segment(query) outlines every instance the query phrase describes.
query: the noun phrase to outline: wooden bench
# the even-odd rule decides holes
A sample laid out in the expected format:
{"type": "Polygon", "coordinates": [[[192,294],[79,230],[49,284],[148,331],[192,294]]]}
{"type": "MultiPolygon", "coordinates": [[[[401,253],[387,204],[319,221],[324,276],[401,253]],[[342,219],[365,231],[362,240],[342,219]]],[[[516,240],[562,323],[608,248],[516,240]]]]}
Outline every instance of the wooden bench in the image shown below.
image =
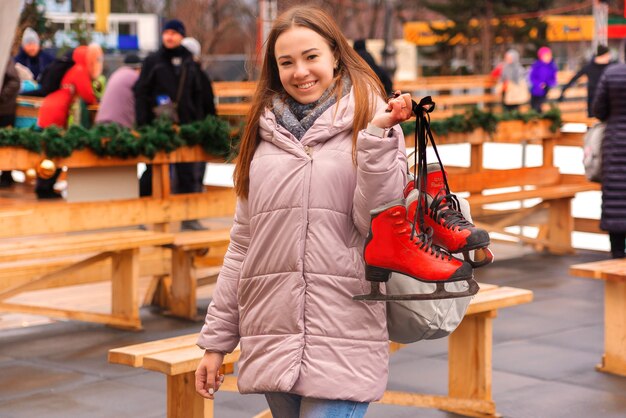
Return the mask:
{"type": "Polygon", "coordinates": [[[540,166],[500,170],[484,169],[478,172],[457,174],[449,176],[450,188],[455,192],[470,192],[468,200],[472,208],[472,215],[476,225],[489,231],[513,237],[523,242],[536,245],[538,249],[544,249],[556,254],[569,253],[573,251],[571,235],[574,230],[574,219],[571,212],[571,202],[577,193],[600,189],[597,184],[570,177],[563,176],[555,166],[540,166]],[[540,225],[539,233],[535,238],[505,230],[504,228],[515,225],[540,225]],[[540,199],[530,206],[513,209],[496,209],[485,207],[490,204],[525,201],[529,199],[540,199]],[[522,190],[501,192],[496,189],[518,187],[522,190]],[[482,194],[488,190],[489,194],[482,194]]]}
{"type": "Polygon", "coordinates": [[[595,369],[604,372],[626,376],[626,259],[613,259],[601,261],[572,265],[569,271],[571,275],[604,281],[604,328],[605,350],[600,363],[595,369]]]}
{"type": "MultiPolygon", "coordinates": [[[[499,309],[530,302],[534,296],[530,290],[481,284],[481,290],[472,301],[463,321],[449,339],[449,371],[448,396],[391,391],[387,391],[380,402],[384,404],[436,408],[467,416],[497,416],[495,404],[492,398],[492,323],[499,309]]],[[[194,372],[203,354],[202,350],[195,345],[197,334],[196,334],[128,346],[109,350],[108,362],[161,372],[167,376],[167,418],[213,417],[213,401],[205,400],[195,393],[194,372]]],[[[237,350],[225,357],[223,369],[224,374],[231,374],[239,357],[237,350]]],[[[236,377],[227,375],[220,390],[236,391],[236,377]]],[[[390,343],[390,352],[403,348],[402,344],[390,343]]],[[[257,417],[271,417],[268,410],[260,413],[257,417]]]]}
{"type": "Polygon", "coordinates": [[[139,275],[139,249],[143,247],[164,245],[173,242],[172,234],[148,231],[128,230],[126,231],[110,231],[82,234],[40,237],[36,239],[20,240],[0,243],[0,263],[39,259],[45,259],[85,253],[85,258],[51,272],[47,272],[24,283],[0,291],[0,311],[5,311],[44,315],[62,318],[103,323],[116,327],[135,330],[141,329],[137,291],[137,283],[139,275]],[[67,274],[77,272],[105,259],[110,259],[112,264],[111,275],[112,296],[111,305],[111,313],[102,313],[56,308],[38,305],[28,305],[8,302],[7,300],[23,292],[43,287],[53,282],[62,283],[67,274]]]}
{"type": "MultiPolygon", "coordinates": [[[[79,202],[53,201],[35,201],[3,199],[0,209],[0,247],[5,244],[11,247],[18,241],[38,242],[49,238],[54,241],[63,233],[71,240],[77,240],[80,235],[67,235],[77,232],[87,232],[93,236],[93,242],[97,244],[99,236],[112,228],[136,228],[138,224],[152,225],[156,232],[169,232],[170,223],[191,219],[233,216],[235,205],[235,195],[232,188],[206,186],[204,193],[170,195],[169,164],[175,162],[212,161],[218,162],[223,160],[205,153],[199,146],[181,148],[170,153],[159,152],[152,160],[145,157],[124,159],[111,157],[101,158],[87,150],[75,151],[70,157],[53,159],[56,165],[73,168],[125,166],[144,162],[153,163],[153,195],[149,197],[115,200],[79,202]]],[[[69,268],[84,258],[106,251],[88,242],[73,241],[76,248],[50,257],[34,256],[17,260],[0,259],[0,295],[9,290],[39,290],[109,280],[115,269],[115,259],[104,257],[87,264],[82,263],[80,268],[69,268]],[[38,280],[56,271],[60,272],[48,280],[38,280]]],[[[158,284],[162,278],[171,275],[171,250],[162,246],[174,243],[175,235],[169,235],[170,239],[136,247],[144,247],[136,258],[139,272],[143,276],[157,276],[153,282],[158,284]]],[[[25,170],[37,166],[44,156],[14,147],[1,147],[0,152],[0,170],[15,169],[25,170]]],[[[41,315],[60,316],[58,310],[38,311],[41,315]]],[[[157,300],[167,309],[167,299],[166,295],[157,300]]],[[[99,316],[80,316],[81,320],[90,320],[99,316]]],[[[116,287],[113,292],[115,301],[120,290],[116,287]]],[[[29,299],[31,295],[20,295],[19,300],[29,299]]],[[[125,244],[123,238],[118,242],[122,248],[125,244]]],[[[82,304],[85,310],[95,308],[82,304]]],[[[149,286],[164,289],[164,285],[149,286]]]]}
{"type": "Polygon", "coordinates": [[[194,320],[198,319],[196,300],[196,290],[197,286],[216,282],[217,274],[199,278],[195,262],[196,255],[204,256],[203,266],[209,265],[220,266],[230,240],[230,229],[217,229],[219,230],[195,231],[183,232],[176,234],[173,242],[166,246],[172,250],[171,285],[169,292],[169,300],[166,304],[169,314],[183,318],[194,320]]]}
{"type": "MultiPolygon", "coordinates": [[[[198,319],[196,303],[196,296],[197,287],[214,283],[220,270],[211,267],[220,267],[229,242],[229,229],[200,231],[188,231],[172,233],[172,240],[167,242],[162,246],[141,248],[137,256],[138,276],[153,278],[138,305],[159,305],[167,315],[194,320],[198,319]]],[[[32,255],[35,259],[25,259],[8,262],[0,262],[0,301],[5,291],[15,293],[14,289],[18,289],[22,292],[98,282],[111,279],[115,266],[112,258],[104,258],[94,259],[92,263],[82,265],[81,269],[73,269],[72,266],[83,261],[89,255],[96,255],[97,251],[92,253],[86,248],[84,252],[76,250],[69,256],[49,258],[32,255]],[[40,280],[44,277],[52,277],[52,280],[40,280]]],[[[120,237],[126,237],[126,232],[120,237]]],[[[81,238],[80,243],[86,242],[81,238]]]]}

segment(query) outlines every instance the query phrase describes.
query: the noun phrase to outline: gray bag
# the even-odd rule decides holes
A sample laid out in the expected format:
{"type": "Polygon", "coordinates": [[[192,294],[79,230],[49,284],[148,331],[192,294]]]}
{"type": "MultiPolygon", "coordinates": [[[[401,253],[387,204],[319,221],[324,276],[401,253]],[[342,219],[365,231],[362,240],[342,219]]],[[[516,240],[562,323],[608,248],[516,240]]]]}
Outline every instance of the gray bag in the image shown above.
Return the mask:
{"type": "MultiPolygon", "coordinates": [[[[411,301],[387,301],[387,326],[390,340],[400,343],[411,343],[426,339],[437,339],[447,336],[455,330],[462,320],[473,297],[463,297],[450,299],[411,301]]],[[[435,288],[434,284],[422,282],[398,273],[392,273],[390,279],[386,284],[387,294],[394,294],[431,293],[435,288]]],[[[446,289],[451,292],[467,291],[468,285],[466,281],[446,283],[446,289]]],[[[460,203],[461,211],[466,219],[471,221],[468,202],[464,198],[457,197],[460,203]]]]}
{"type": "Polygon", "coordinates": [[[585,171],[585,175],[588,180],[594,182],[601,183],[602,165],[602,144],[604,136],[605,127],[605,123],[597,123],[587,131],[583,139],[583,163],[585,171]]]}
{"type": "Polygon", "coordinates": [[[176,124],[180,123],[178,112],[178,105],[181,99],[186,77],[187,68],[183,66],[181,77],[179,81],[179,85],[177,91],[177,96],[175,102],[169,102],[157,105],[152,109],[154,114],[156,118],[164,118],[169,119],[172,123],[176,124]]]}

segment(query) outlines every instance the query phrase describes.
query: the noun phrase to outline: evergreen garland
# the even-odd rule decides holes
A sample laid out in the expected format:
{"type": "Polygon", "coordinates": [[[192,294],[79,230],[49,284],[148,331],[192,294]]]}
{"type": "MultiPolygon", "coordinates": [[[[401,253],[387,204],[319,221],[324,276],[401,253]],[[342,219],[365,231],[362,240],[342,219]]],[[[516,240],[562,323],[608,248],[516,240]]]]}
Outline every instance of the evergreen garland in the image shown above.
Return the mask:
{"type": "MultiPolygon", "coordinates": [[[[438,135],[446,136],[450,133],[467,133],[481,127],[486,133],[494,133],[499,122],[503,121],[520,120],[526,123],[533,120],[547,119],[553,121],[549,129],[553,132],[557,132],[560,127],[562,122],[560,110],[553,105],[550,110],[541,114],[533,110],[525,112],[514,111],[497,114],[483,111],[474,106],[462,114],[454,115],[442,120],[433,121],[430,123],[432,131],[438,135]]],[[[415,121],[408,121],[401,124],[402,129],[405,136],[414,134],[415,130],[415,121]]]]}
{"type": "MultiPolygon", "coordinates": [[[[203,120],[175,127],[166,119],[157,119],[151,124],[140,128],[136,131],[113,124],[97,125],[89,130],[80,126],[72,126],[66,131],[56,127],[50,127],[40,131],[35,128],[24,128],[16,129],[8,128],[0,129],[0,147],[20,147],[39,154],[45,154],[48,158],[67,157],[75,150],[89,149],[100,157],[136,158],[142,155],[152,160],[158,152],[172,152],[180,147],[200,145],[206,153],[231,161],[236,155],[238,138],[231,135],[231,128],[228,123],[217,117],[210,115],[203,120]]],[[[557,107],[553,107],[547,112],[540,114],[532,110],[524,113],[518,111],[495,114],[472,107],[463,114],[455,115],[445,119],[431,122],[431,129],[438,135],[446,135],[450,133],[468,133],[480,127],[489,133],[495,132],[499,121],[520,120],[525,122],[541,119],[547,119],[552,121],[550,129],[555,133],[561,125],[561,114],[557,107]]],[[[415,129],[415,122],[403,122],[401,126],[405,136],[413,134],[415,129]]]]}
{"type": "Polygon", "coordinates": [[[64,131],[57,127],[50,127],[43,130],[32,128],[11,129],[11,128],[0,129],[0,147],[9,146],[23,148],[36,153],[45,154],[48,158],[67,157],[75,150],[89,149],[97,155],[124,158],[135,158],[142,155],[152,159],[159,152],[171,152],[183,146],[199,145],[209,154],[229,160],[234,154],[236,138],[231,137],[229,123],[209,114],[204,120],[176,127],[167,119],[157,119],[151,124],[140,128],[136,131],[113,124],[97,125],[90,129],[75,125],[64,131]]]}

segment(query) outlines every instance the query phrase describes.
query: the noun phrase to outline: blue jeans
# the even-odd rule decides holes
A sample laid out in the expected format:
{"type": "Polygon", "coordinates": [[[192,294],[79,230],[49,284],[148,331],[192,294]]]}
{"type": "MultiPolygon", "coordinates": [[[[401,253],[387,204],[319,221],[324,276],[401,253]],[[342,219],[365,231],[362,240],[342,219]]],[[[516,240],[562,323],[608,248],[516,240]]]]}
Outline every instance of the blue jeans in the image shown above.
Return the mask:
{"type": "Polygon", "coordinates": [[[365,402],[360,402],[337,400],[329,400],[303,397],[298,395],[288,393],[276,392],[264,393],[272,414],[274,418],[363,418],[366,412],[369,404],[365,402]]]}

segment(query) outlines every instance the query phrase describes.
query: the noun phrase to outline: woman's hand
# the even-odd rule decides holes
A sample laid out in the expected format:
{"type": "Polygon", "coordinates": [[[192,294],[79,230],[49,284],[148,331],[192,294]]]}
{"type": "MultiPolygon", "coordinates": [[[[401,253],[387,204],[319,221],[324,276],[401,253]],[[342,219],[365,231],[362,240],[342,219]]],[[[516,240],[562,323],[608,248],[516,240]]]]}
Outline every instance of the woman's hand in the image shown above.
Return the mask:
{"type": "Polygon", "coordinates": [[[395,92],[395,97],[389,100],[387,110],[376,115],[375,115],[371,123],[376,126],[384,129],[389,128],[397,124],[405,121],[411,118],[412,114],[412,104],[411,95],[408,93],[402,94],[399,90],[395,92]]]}
{"type": "Polygon", "coordinates": [[[220,353],[206,351],[203,357],[195,372],[195,386],[198,394],[205,398],[213,400],[214,398],[214,393],[218,390],[224,379],[224,374],[218,373],[223,361],[224,355],[220,353]]]}

